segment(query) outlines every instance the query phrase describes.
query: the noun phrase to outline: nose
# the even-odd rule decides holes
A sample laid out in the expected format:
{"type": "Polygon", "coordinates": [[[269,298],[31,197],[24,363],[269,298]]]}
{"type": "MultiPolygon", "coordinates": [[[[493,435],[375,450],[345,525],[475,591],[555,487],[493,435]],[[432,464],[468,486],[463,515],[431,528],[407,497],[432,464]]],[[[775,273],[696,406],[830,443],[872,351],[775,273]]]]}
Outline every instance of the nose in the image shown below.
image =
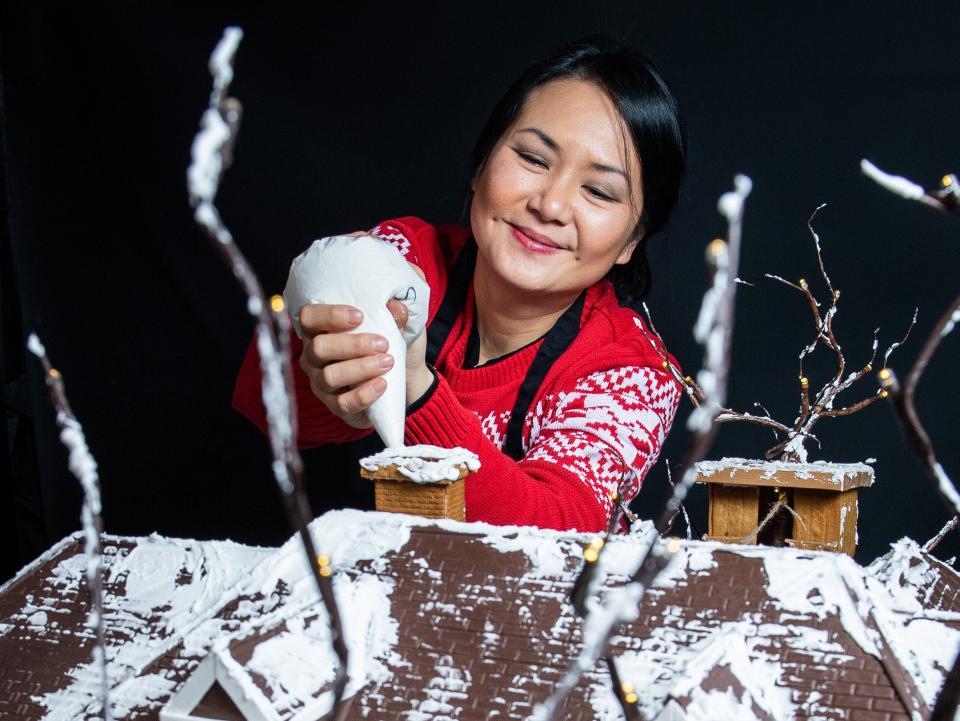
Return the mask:
{"type": "Polygon", "coordinates": [[[543,223],[553,223],[564,225],[572,221],[573,200],[570,179],[560,175],[545,174],[540,185],[531,193],[528,199],[528,207],[543,223]]]}

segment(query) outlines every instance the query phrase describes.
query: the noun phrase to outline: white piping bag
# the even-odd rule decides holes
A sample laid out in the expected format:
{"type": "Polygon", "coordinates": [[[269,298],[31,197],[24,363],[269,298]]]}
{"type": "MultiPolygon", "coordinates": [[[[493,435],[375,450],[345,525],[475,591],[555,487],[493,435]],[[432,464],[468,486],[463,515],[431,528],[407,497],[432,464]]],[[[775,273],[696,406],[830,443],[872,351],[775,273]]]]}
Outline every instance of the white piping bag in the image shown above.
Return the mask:
{"type": "Polygon", "coordinates": [[[395,363],[385,375],[387,390],[366,410],[369,420],[387,447],[403,446],[406,400],[406,347],[423,332],[428,314],[429,287],[414,271],[393,245],[373,236],[333,236],[316,241],[293,261],[284,293],[284,298],[298,336],[303,337],[298,315],[303,306],[309,304],[346,304],[359,308],[364,314],[364,321],[351,332],[375,333],[386,337],[395,363]],[[408,322],[401,332],[386,305],[390,299],[402,300],[408,308],[408,322]]]}

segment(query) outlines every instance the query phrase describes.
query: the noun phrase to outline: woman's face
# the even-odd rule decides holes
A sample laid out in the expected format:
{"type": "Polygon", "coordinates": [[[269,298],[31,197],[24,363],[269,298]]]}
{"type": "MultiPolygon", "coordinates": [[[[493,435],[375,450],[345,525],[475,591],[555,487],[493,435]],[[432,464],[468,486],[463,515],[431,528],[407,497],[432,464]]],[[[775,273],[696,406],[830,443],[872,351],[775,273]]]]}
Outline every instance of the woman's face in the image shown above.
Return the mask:
{"type": "Polygon", "coordinates": [[[634,233],[643,202],[639,162],[621,118],[607,95],[593,82],[560,78],[532,90],[516,122],[503,135],[472,182],[474,193],[471,209],[471,226],[483,264],[511,288],[522,293],[575,295],[604,276],[614,264],[627,263],[640,236],[634,233]],[[631,196],[628,176],[633,179],[631,196]]]}

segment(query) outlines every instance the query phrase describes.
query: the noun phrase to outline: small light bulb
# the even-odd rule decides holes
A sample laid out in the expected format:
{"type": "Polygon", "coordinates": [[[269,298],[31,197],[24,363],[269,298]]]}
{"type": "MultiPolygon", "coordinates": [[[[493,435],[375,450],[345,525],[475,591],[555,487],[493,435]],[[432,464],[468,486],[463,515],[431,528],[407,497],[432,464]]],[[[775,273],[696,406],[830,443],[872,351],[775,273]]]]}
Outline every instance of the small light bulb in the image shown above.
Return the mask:
{"type": "Polygon", "coordinates": [[[664,360],[661,365],[664,370],[668,369],[669,368],[669,364],[667,360],[664,360]]]}
{"type": "Polygon", "coordinates": [[[864,372],[867,373],[871,372],[873,367],[871,363],[869,363],[864,367],[864,372]]]}
{"type": "Polygon", "coordinates": [[[837,299],[840,297],[841,293],[842,292],[838,289],[837,288],[834,292],[834,298],[837,299]]]}
{"type": "Polygon", "coordinates": [[[888,380],[891,375],[891,371],[887,368],[882,368],[878,375],[881,380],[888,380]]]}
{"type": "Polygon", "coordinates": [[[888,397],[888,391],[884,389],[882,389],[879,394],[881,399],[888,397]]]}
{"type": "Polygon", "coordinates": [[[49,376],[54,379],[58,379],[61,378],[61,373],[55,368],[51,368],[49,372],[49,376]]]}
{"type": "Polygon", "coordinates": [[[596,562],[599,556],[598,552],[594,548],[588,547],[584,552],[584,558],[588,563],[592,563],[596,562]]]}
{"type": "Polygon", "coordinates": [[[667,550],[672,554],[677,553],[681,547],[681,543],[679,539],[674,537],[669,540],[667,544],[667,550]]]}
{"type": "Polygon", "coordinates": [[[635,689],[634,685],[629,681],[624,681],[621,685],[622,691],[626,694],[632,693],[635,689]]]}
{"type": "Polygon", "coordinates": [[[807,377],[801,377],[800,380],[800,384],[803,389],[807,389],[809,386],[809,381],[807,377]]]}
{"type": "Polygon", "coordinates": [[[618,491],[614,490],[615,491],[612,491],[610,495],[610,499],[615,502],[619,499],[619,496],[618,491]]]}
{"type": "Polygon", "coordinates": [[[625,701],[630,704],[634,704],[638,702],[638,697],[636,693],[631,692],[625,695],[625,701]]]}
{"type": "Polygon", "coordinates": [[[801,288],[806,289],[808,286],[807,282],[804,278],[800,278],[798,282],[801,288]]]}
{"type": "Polygon", "coordinates": [[[595,537],[590,540],[589,547],[597,550],[601,549],[604,545],[604,539],[600,537],[595,537]]]}
{"type": "Polygon", "coordinates": [[[319,554],[317,557],[317,562],[319,566],[330,566],[330,556],[323,554],[319,554]]]}
{"type": "Polygon", "coordinates": [[[722,255],[726,252],[726,243],[723,239],[717,238],[710,242],[707,247],[708,255],[714,258],[720,257],[722,255]]]}
{"type": "Polygon", "coordinates": [[[319,570],[319,575],[322,577],[330,577],[333,573],[332,569],[328,566],[322,566],[319,570]]]}
{"type": "Polygon", "coordinates": [[[941,182],[944,187],[948,187],[953,184],[953,176],[948,174],[943,176],[941,182]]]}
{"type": "Polygon", "coordinates": [[[282,312],[285,308],[285,304],[284,300],[282,296],[278,294],[271,296],[270,302],[271,308],[276,314],[282,312]]]}
{"type": "Polygon", "coordinates": [[[691,384],[693,383],[693,379],[691,376],[687,375],[688,376],[684,376],[684,380],[687,384],[691,384]]]}

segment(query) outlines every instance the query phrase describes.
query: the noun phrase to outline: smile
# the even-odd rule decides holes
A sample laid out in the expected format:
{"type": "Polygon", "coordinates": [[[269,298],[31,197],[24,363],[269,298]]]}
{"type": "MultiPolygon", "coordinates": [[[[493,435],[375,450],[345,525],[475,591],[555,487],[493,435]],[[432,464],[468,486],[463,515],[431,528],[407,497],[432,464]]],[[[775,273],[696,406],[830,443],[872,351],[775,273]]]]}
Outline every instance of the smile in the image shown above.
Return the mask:
{"type": "Polygon", "coordinates": [[[563,249],[546,236],[541,235],[530,229],[515,226],[511,226],[512,232],[515,239],[527,250],[534,253],[547,254],[557,253],[563,249]]]}

